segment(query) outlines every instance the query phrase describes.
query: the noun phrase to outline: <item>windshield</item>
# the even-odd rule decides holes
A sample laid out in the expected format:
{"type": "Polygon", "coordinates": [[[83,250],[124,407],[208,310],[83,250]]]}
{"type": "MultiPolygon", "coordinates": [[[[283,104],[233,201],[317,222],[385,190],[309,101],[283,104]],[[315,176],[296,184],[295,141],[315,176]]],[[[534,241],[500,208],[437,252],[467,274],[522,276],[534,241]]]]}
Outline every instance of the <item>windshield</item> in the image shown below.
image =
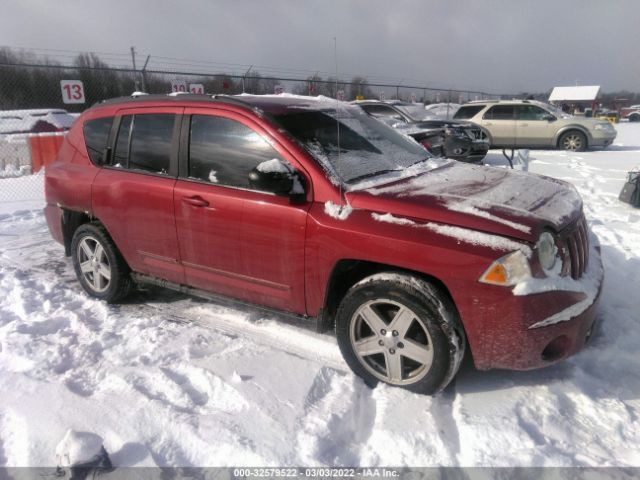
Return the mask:
{"type": "Polygon", "coordinates": [[[370,117],[361,110],[350,107],[343,107],[338,110],[314,110],[294,108],[283,114],[276,115],[277,121],[320,163],[330,176],[338,181],[349,184],[384,173],[401,170],[431,157],[425,149],[413,140],[398,133],[393,129],[370,117]]]}

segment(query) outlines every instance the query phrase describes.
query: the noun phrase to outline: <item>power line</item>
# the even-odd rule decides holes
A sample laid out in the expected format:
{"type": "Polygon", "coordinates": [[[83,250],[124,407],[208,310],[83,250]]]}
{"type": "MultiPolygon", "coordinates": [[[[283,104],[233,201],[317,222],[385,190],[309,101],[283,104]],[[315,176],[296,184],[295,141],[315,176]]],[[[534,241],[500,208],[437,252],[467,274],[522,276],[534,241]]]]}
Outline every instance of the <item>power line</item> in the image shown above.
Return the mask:
{"type": "MultiPolygon", "coordinates": [[[[182,71],[187,67],[203,69],[201,73],[212,74],[218,74],[241,75],[250,65],[238,63],[218,62],[206,60],[187,59],[165,56],[158,56],[150,55],[150,65],[149,70],[163,70],[174,69],[182,71]]],[[[0,47],[30,53],[72,65],[77,56],[84,53],[92,53],[100,56],[102,61],[111,66],[126,69],[130,64],[131,58],[130,53],[124,53],[93,51],[81,51],[62,49],[21,47],[4,45],[0,47]]],[[[425,89],[446,90],[447,88],[435,83],[428,86],[424,79],[419,80],[406,77],[395,77],[386,75],[342,72],[342,76],[347,78],[360,77],[366,78],[368,84],[373,86],[374,83],[393,83],[393,86],[398,86],[403,82],[411,82],[425,89]]],[[[315,74],[329,77],[334,76],[336,72],[321,71],[287,67],[259,65],[251,65],[253,70],[275,77],[280,75],[285,76],[300,74],[309,77],[315,74]]],[[[480,88],[470,89],[457,86],[451,91],[469,91],[492,90],[480,88]]],[[[307,79],[297,79],[297,81],[304,81],[307,79]]],[[[407,84],[404,88],[409,88],[407,84]]]]}

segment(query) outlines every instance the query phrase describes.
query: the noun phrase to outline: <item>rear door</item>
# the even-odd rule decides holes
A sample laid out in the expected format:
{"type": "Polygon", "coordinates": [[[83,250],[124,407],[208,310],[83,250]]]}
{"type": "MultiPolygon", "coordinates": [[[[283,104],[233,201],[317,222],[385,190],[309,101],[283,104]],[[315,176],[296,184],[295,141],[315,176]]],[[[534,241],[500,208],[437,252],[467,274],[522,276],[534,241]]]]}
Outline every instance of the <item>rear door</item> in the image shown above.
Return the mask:
{"type": "Polygon", "coordinates": [[[184,283],[184,275],[180,263],[173,204],[173,189],[176,182],[178,161],[177,156],[182,108],[172,107],[127,109],[117,112],[114,128],[116,132],[110,161],[100,171],[93,182],[92,191],[93,212],[104,224],[128,263],[134,271],[158,277],[179,283],[184,283]]]}
{"type": "Polygon", "coordinates": [[[175,208],[180,256],[184,266],[187,283],[193,286],[247,301],[297,313],[305,313],[304,292],[304,247],[307,211],[311,204],[293,204],[288,197],[278,196],[252,188],[248,180],[249,172],[260,163],[277,157],[295,166],[295,160],[257,124],[243,115],[223,110],[187,108],[181,139],[180,176],[175,188],[175,208]]]}
{"type": "Polygon", "coordinates": [[[492,146],[510,147],[515,146],[516,138],[516,128],[513,105],[493,105],[484,114],[481,121],[481,125],[489,131],[492,137],[492,146]]]}
{"type": "Polygon", "coordinates": [[[552,142],[556,127],[545,116],[551,115],[547,111],[535,105],[523,105],[515,105],[516,123],[516,145],[522,147],[549,146],[552,142]]]}

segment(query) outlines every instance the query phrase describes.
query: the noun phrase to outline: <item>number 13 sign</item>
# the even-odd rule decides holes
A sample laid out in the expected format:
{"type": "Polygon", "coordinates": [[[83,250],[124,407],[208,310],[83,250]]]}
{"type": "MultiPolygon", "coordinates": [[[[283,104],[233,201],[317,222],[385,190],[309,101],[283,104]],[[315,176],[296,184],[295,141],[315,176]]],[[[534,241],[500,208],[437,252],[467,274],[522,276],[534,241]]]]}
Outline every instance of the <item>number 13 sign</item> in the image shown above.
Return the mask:
{"type": "Polygon", "coordinates": [[[81,104],[85,103],[85,97],[83,85],[82,81],[78,80],[61,80],[60,82],[63,102],[66,104],[81,104]]]}

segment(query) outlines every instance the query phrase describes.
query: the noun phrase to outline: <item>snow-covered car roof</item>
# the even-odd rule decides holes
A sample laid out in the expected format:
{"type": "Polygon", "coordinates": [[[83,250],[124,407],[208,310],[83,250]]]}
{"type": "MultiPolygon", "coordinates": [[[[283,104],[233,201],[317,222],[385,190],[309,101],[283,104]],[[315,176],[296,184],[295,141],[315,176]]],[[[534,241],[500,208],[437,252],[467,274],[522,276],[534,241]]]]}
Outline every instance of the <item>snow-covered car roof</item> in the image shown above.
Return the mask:
{"type": "Polygon", "coordinates": [[[23,109],[21,110],[8,110],[0,111],[0,134],[25,133],[34,131],[39,122],[43,122],[50,125],[55,129],[62,130],[66,130],[70,128],[76,117],[70,114],[66,110],[60,109],[23,109]]]}

